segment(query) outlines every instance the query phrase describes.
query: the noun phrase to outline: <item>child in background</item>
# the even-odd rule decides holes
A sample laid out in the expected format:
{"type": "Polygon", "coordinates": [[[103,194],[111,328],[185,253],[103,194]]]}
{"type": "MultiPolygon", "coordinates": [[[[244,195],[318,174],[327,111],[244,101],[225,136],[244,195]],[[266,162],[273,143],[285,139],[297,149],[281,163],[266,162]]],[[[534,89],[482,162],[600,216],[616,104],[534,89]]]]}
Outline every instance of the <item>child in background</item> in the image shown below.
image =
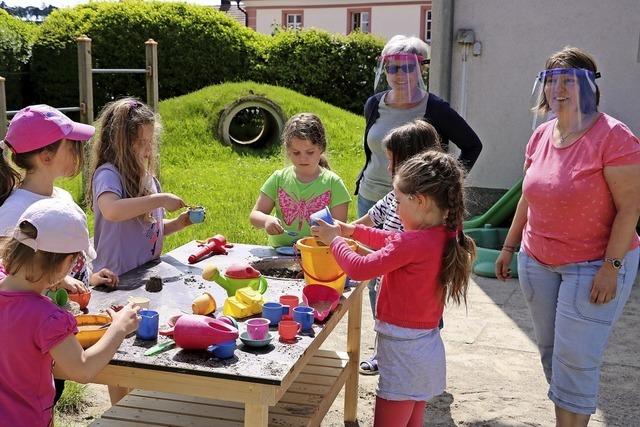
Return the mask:
{"type": "MultiPolygon", "coordinates": [[[[441,151],[440,137],[435,128],[425,120],[417,119],[391,131],[383,140],[382,144],[385,148],[389,163],[388,169],[392,177],[404,162],[415,155],[430,149],[441,151]]],[[[366,226],[380,228],[386,231],[402,232],[404,229],[397,213],[397,202],[393,189],[375,204],[364,216],[356,220],[351,224],[361,224],[366,226]]],[[[367,375],[374,375],[378,373],[378,366],[375,354],[360,363],[360,373],[367,375]]],[[[377,286],[380,278],[376,278],[368,282],[369,295],[372,313],[375,320],[375,303],[377,295],[377,286]]]]}
{"type": "Polygon", "coordinates": [[[426,401],[442,392],[445,386],[446,372],[445,353],[438,326],[446,301],[465,302],[472,263],[475,256],[475,244],[462,231],[464,206],[463,189],[464,170],[453,157],[439,151],[427,151],[411,158],[403,164],[394,177],[393,186],[398,205],[396,210],[405,230],[400,233],[338,222],[333,226],[323,222],[311,228],[313,234],[321,241],[329,245],[340,267],[354,280],[367,280],[382,274],[376,310],[377,354],[380,373],[375,409],[374,426],[422,426],[426,401]],[[368,255],[362,256],[353,251],[342,237],[350,237],[376,250],[368,255]]]}
{"type": "Polygon", "coordinates": [[[346,222],[349,201],[351,200],[349,193],[340,177],[331,171],[323,154],[326,150],[327,143],[324,128],[319,118],[312,113],[300,113],[290,118],[285,125],[282,137],[287,157],[293,165],[274,172],[263,185],[255,205],[250,215],[250,223],[258,228],[264,228],[268,235],[269,244],[275,247],[290,246],[299,239],[310,235],[309,224],[309,215],[328,206],[333,218],[346,222]],[[275,216],[271,214],[275,207],[275,216]]]}
{"type": "Polygon", "coordinates": [[[81,253],[91,254],[85,214],[74,203],[54,198],[45,198],[30,205],[21,216],[11,239],[5,241],[0,253],[7,275],[0,283],[0,345],[3,349],[0,354],[0,426],[53,426],[54,386],[52,373],[83,383],[89,382],[111,359],[126,335],[136,330],[138,322],[136,310],[130,304],[118,313],[108,310],[113,321],[104,336],[88,350],[83,350],[74,336],[77,331],[75,317],[59,307],[41,294],[48,288],[63,279],[81,253]]]}
{"type": "Polygon", "coordinates": [[[157,169],[158,155],[159,119],[149,106],[133,98],[124,98],[106,105],[98,118],[98,132],[95,139],[91,169],[91,181],[86,201],[94,212],[94,244],[98,255],[93,265],[97,268],[108,266],[118,274],[122,274],[159,257],[162,251],[164,236],[179,231],[192,224],[186,211],[171,220],[164,220],[164,209],[172,212],[185,207],[183,200],[174,194],[161,192],[160,184],[155,175],[157,169]]]}
{"type": "MultiPolygon", "coordinates": [[[[54,186],[54,181],[59,178],[76,176],[81,170],[83,162],[84,142],[91,138],[95,130],[93,126],[74,122],[58,110],[46,105],[33,105],[20,110],[11,121],[5,139],[1,144],[2,152],[0,156],[0,236],[10,237],[18,223],[19,218],[28,206],[39,200],[51,198],[73,202],[73,198],[67,191],[54,186]],[[25,171],[24,176],[12,167],[5,157],[5,149],[9,151],[13,163],[25,171]]],[[[112,287],[117,286],[118,278],[115,274],[106,268],[101,268],[92,274],[82,254],[70,274],[58,284],[72,293],[83,291],[87,285],[106,285],[112,287]]]]}

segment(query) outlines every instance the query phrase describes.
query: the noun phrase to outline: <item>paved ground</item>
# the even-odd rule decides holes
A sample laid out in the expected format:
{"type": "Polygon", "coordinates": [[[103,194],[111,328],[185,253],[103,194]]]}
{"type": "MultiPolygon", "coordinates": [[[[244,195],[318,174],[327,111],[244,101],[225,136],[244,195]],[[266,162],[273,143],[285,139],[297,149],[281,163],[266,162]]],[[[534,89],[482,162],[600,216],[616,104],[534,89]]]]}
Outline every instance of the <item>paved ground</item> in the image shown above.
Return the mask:
{"type": "MultiPolygon", "coordinates": [[[[474,277],[474,282],[470,289],[468,307],[448,308],[445,314],[445,327],[443,337],[447,352],[448,385],[445,393],[432,401],[426,413],[424,426],[554,426],[553,406],[547,398],[547,385],[543,377],[527,308],[516,279],[505,283],[492,279],[474,277]]],[[[608,346],[603,367],[598,411],[591,419],[590,426],[640,426],[640,286],[636,285],[608,346]]],[[[360,376],[359,405],[359,426],[372,426],[373,407],[377,377],[360,376]]],[[[372,321],[366,290],[364,300],[362,346],[364,354],[370,354],[373,342],[372,321]]],[[[342,399],[339,395],[322,426],[342,426],[342,399]]],[[[331,339],[337,343],[344,343],[346,326],[342,325],[342,333],[331,339]]]]}

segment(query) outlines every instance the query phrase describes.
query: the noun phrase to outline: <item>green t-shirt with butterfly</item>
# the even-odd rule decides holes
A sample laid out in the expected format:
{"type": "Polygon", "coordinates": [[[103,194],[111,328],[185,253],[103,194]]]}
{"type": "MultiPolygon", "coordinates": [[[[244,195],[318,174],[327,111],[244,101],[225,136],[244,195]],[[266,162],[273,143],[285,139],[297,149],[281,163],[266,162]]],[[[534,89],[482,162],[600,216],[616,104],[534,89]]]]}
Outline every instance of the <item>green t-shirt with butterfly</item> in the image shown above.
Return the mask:
{"type": "Polygon", "coordinates": [[[318,177],[309,183],[303,183],[297,179],[293,165],[283,169],[275,171],[262,186],[261,191],[275,203],[275,215],[282,223],[285,233],[278,235],[268,235],[268,243],[273,247],[290,246],[299,239],[310,235],[309,215],[326,207],[332,208],[351,201],[350,195],[341,178],[336,173],[322,167],[318,177]],[[290,236],[286,232],[295,232],[297,236],[290,236]]]}

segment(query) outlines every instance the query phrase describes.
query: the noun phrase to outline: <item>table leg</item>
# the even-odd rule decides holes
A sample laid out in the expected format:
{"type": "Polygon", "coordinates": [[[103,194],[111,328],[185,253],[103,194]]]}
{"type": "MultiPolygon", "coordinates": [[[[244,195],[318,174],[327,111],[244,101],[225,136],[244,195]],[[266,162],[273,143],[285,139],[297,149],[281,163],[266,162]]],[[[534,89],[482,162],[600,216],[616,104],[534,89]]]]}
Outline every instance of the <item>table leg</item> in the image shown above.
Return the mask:
{"type": "Polygon", "coordinates": [[[267,427],[269,419],[268,412],[269,407],[266,405],[253,404],[249,403],[245,403],[245,414],[244,427],[254,427],[262,426],[267,427]]]}
{"type": "Polygon", "coordinates": [[[367,286],[360,286],[357,295],[353,295],[354,300],[349,309],[348,314],[347,346],[347,350],[349,357],[349,373],[345,385],[344,418],[344,422],[357,422],[358,385],[359,379],[358,365],[359,367],[360,351],[361,327],[363,289],[367,286]]]}

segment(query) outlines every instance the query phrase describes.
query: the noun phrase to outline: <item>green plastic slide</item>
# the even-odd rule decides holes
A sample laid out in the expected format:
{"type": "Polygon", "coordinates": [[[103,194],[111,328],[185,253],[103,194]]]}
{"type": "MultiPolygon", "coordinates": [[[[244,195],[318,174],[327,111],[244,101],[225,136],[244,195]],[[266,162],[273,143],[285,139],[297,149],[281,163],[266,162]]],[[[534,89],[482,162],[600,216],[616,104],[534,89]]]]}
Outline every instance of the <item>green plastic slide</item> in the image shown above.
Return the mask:
{"type": "Polygon", "coordinates": [[[496,227],[503,223],[508,218],[515,213],[516,208],[521,195],[522,185],[522,178],[510,189],[493,205],[483,214],[463,222],[463,229],[477,228],[481,228],[488,224],[496,227]]]}

